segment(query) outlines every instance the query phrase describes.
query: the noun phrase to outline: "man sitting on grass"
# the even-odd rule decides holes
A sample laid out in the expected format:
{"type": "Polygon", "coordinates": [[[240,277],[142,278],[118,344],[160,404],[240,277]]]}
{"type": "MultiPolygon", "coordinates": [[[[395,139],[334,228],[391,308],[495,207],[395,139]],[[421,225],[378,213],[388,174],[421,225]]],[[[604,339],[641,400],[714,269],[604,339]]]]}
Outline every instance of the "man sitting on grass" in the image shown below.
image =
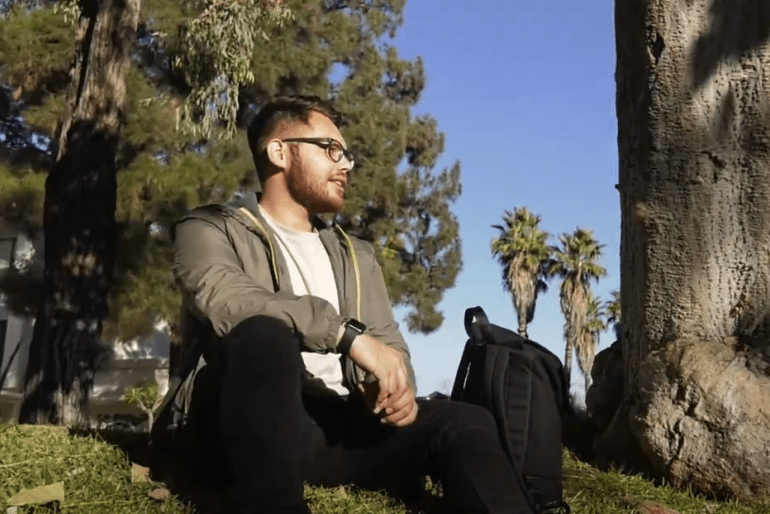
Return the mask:
{"type": "MultiPolygon", "coordinates": [[[[371,245],[344,233],[337,225],[328,225],[315,215],[340,211],[354,161],[339,130],[335,111],[318,97],[278,98],[260,109],[247,131],[263,194],[249,206],[205,206],[185,215],[175,228],[175,271],[189,315],[183,333],[186,355],[185,383],[170,392],[168,403],[176,429],[203,432],[208,452],[222,455],[234,513],[310,513],[303,499],[303,483],[328,486],[353,484],[361,488],[395,490],[428,474],[442,482],[445,494],[457,512],[508,514],[530,512],[511,466],[500,443],[492,416],[481,407],[457,402],[417,400],[414,373],[407,348],[393,316],[383,277],[371,245]]],[[[155,431],[167,429],[169,423],[159,423],[155,431]]]]}

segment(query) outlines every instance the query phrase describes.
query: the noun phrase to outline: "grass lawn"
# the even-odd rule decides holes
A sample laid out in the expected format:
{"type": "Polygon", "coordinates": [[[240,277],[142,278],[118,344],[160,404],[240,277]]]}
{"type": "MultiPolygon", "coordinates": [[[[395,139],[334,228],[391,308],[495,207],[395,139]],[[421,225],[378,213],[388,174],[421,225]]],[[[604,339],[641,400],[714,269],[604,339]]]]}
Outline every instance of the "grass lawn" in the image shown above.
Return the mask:
{"type": "MultiPolygon", "coordinates": [[[[66,429],[53,427],[19,426],[2,426],[0,430],[0,513],[54,512],[100,514],[130,514],[145,513],[190,514],[194,511],[172,495],[166,495],[162,484],[146,481],[141,467],[134,467],[122,450],[96,437],[71,435],[66,429]],[[63,494],[63,502],[58,501],[33,508],[20,505],[15,511],[9,501],[23,489],[32,489],[40,486],[49,486],[43,493],[63,494]]],[[[751,505],[710,500],[686,491],[678,491],[668,487],[657,487],[640,477],[629,476],[616,472],[602,472],[578,460],[565,450],[565,497],[575,514],[607,514],[618,513],[669,514],[670,510],[654,510],[658,506],[664,506],[681,514],[770,514],[770,502],[751,505]]],[[[381,494],[344,488],[328,489],[307,487],[306,496],[315,514],[416,514],[422,510],[418,507],[407,508],[381,494]]],[[[427,512],[436,512],[438,503],[426,492],[427,512]]]]}

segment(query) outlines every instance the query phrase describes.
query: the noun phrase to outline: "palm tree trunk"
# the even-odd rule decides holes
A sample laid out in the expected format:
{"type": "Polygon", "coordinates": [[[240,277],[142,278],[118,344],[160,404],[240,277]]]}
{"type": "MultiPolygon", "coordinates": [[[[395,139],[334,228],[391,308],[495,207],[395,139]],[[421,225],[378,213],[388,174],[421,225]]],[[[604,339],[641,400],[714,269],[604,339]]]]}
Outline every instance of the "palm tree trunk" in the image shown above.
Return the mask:
{"type": "Polygon", "coordinates": [[[587,394],[588,390],[591,386],[592,382],[591,372],[593,367],[594,355],[591,355],[586,361],[584,364],[583,369],[585,388],[584,392],[587,394]]]}
{"type": "Polygon", "coordinates": [[[573,355],[576,351],[580,352],[581,344],[579,333],[580,329],[585,325],[586,315],[586,295],[581,284],[577,283],[568,286],[563,292],[561,301],[562,309],[566,319],[565,328],[566,349],[565,350],[565,369],[568,381],[568,386],[570,383],[573,359],[573,355]]]}
{"type": "Polygon", "coordinates": [[[526,338],[529,319],[529,314],[532,305],[536,300],[536,292],[533,283],[533,278],[530,273],[521,269],[522,262],[521,257],[517,257],[511,267],[511,274],[509,278],[514,309],[516,313],[518,322],[518,330],[519,334],[526,338]]]}
{"type": "Polygon", "coordinates": [[[20,420],[26,423],[46,423],[84,426],[88,424],[88,400],[99,353],[102,322],[107,314],[107,295],[112,278],[116,239],[115,213],[116,203],[116,155],[120,126],[126,99],[126,81],[140,9],[140,0],[81,0],[81,15],[75,41],[76,47],[70,82],[59,130],[60,136],[57,160],[47,178],[44,214],[45,246],[44,297],[39,308],[32,339],[20,420]]]}
{"type": "Polygon", "coordinates": [[[526,320],[526,316],[522,317],[523,316],[518,316],[518,332],[522,337],[527,338],[528,338],[527,332],[527,328],[528,324],[526,320]]]}

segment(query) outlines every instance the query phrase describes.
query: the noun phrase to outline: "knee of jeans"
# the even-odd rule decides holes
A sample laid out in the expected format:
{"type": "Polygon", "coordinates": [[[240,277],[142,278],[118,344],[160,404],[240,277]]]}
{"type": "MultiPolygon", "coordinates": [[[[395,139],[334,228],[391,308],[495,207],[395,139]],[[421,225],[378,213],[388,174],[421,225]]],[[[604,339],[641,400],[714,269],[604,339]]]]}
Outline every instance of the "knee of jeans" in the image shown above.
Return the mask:
{"type": "Polygon", "coordinates": [[[462,402],[453,402],[455,406],[455,418],[462,427],[469,428],[483,428],[496,430],[496,423],[492,414],[486,408],[473,404],[462,402]]]}
{"type": "Polygon", "coordinates": [[[233,356],[239,359],[252,359],[278,366],[281,361],[287,360],[299,364],[301,360],[298,340],[293,331],[284,323],[274,318],[263,316],[253,316],[239,323],[225,338],[225,344],[229,346],[233,356]]]}

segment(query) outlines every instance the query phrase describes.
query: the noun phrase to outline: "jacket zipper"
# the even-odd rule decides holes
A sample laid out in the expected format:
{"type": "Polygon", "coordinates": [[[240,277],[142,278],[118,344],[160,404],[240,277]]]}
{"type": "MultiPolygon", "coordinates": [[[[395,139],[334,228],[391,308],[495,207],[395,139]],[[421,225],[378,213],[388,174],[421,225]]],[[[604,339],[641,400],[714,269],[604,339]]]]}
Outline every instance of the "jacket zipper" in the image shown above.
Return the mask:
{"type": "Polygon", "coordinates": [[[361,321],[361,294],[360,271],[357,253],[352,242],[346,233],[336,224],[335,227],[345,240],[350,249],[354,270],[356,286],[356,319],[361,321]]]}
{"type": "Polygon", "coordinates": [[[273,246],[272,240],[268,232],[261,223],[249,210],[244,207],[239,207],[239,210],[248,216],[256,226],[266,237],[268,244],[270,252],[271,265],[276,284],[280,283],[279,282],[279,277],[277,264],[275,258],[275,252],[273,246]]]}

